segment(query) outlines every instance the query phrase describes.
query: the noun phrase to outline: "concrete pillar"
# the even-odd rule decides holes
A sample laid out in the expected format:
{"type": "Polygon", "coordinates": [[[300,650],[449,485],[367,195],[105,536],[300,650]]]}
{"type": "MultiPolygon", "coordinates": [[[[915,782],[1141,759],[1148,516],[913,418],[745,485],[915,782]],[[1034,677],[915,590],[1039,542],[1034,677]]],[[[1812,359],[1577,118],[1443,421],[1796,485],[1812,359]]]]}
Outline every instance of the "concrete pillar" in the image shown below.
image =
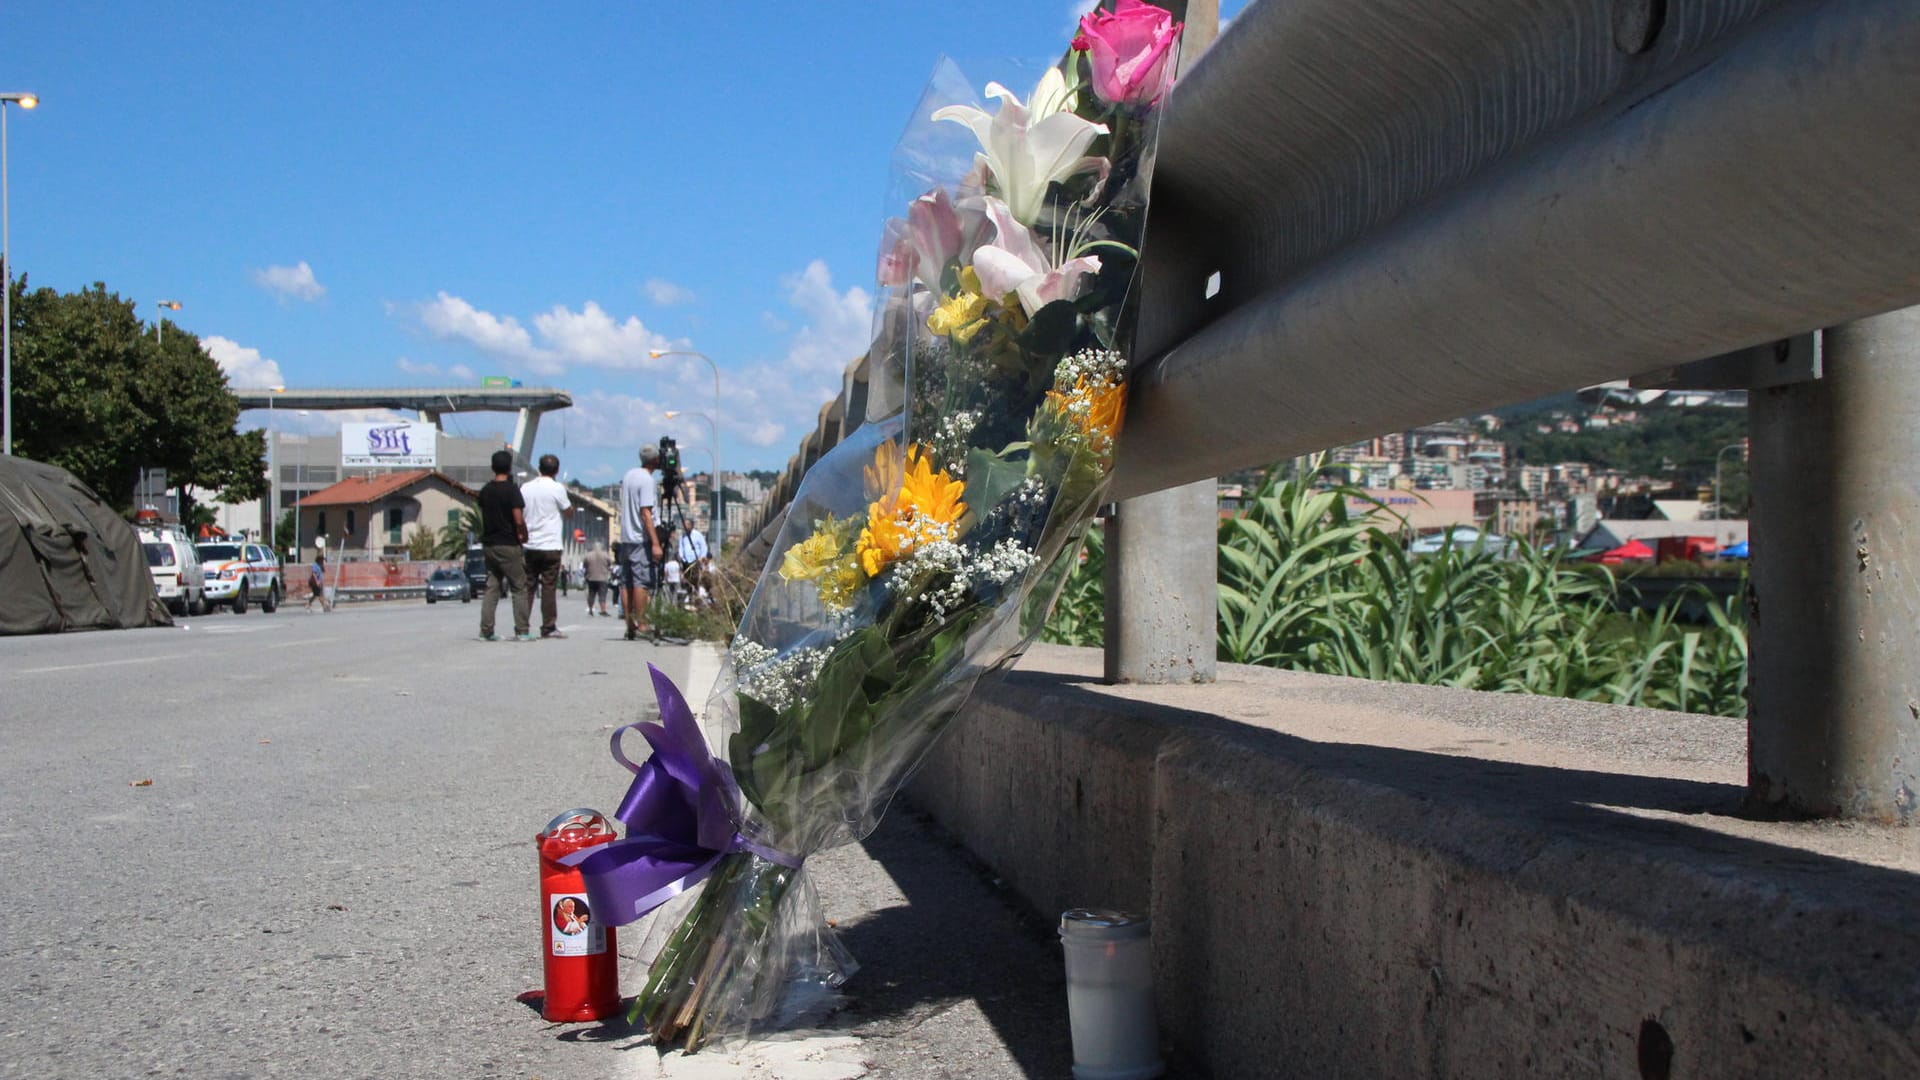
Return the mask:
{"type": "Polygon", "coordinates": [[[531,408],[523,408],[518,410],[511,448],[518,460],[528,468],[532,468],[534,463],[533,449],[541,417],[540,411],[531,408]]]}
{"type": "Polygon", "coordinates": [[[1826,331],[1822,379],[1754,392],[1750,407],[1753,473],[1749,805],[1754,812],[1912,823],[1920,789],[1920,484],[1920,306],[1870,318],[1826,331]]]}
{"type": "MultiPolygon", "coordinates": [[[[1111,682],[1162,683],[1213,682],[1216,670],[1217,630],[1217,501],[1215,481],[1209,479],[1123,501],[1106,521],[1105,634],[1105,678],[1111,682]]],[[[1199,239],[1206,231],[1183,222],[1155,220],[1143,245],[1141,322],[1135,345],[1142,356],[1158,351],[1207,321],[1208,279],[1214,267],[1199,239]]],[[[1185,72],[1217,36],[1218,0],[1189,0],[1173,7],[1185,20],[1179,69],[1185,72]]]]}

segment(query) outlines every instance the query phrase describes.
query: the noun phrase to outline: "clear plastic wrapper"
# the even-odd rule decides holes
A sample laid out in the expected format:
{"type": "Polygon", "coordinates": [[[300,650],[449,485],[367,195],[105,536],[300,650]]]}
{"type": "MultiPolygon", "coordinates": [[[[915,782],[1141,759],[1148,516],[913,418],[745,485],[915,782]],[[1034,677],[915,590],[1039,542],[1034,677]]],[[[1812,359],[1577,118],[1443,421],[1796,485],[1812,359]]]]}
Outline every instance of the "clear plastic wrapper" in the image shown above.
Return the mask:
{"type": "Polygon", "coordinates": [[[1179,25],[1157,7],[1123,0],[1116,12],[1089,14],[1073,47],[1029,88],[987,83],[981,101],[951,64],[942,63],[897,151],[894,188],[908,204],[883,230],[871,401],[893,406],[889,415],[862,425],[806,473],[705,711],[704,746],[671,686],[659,675],[664,726],[642,726],[656,753],[625,805],[629,839],[584,865],[595,906],[621,922],[698,884],[699,896],[674,903],[678,925],[652,934],[659,948],[635,1008],[659,1041],[700,1045],[747,1034],[844,981],[854,965],[822,920],[803,865],[808,855],[865,837],[983,676],[1006,666],[1038,632],[1103,493],[1122,416],[1134,318],[1129,304],[1151,177],[1157,104],[1167,88],[1179,25]]]}

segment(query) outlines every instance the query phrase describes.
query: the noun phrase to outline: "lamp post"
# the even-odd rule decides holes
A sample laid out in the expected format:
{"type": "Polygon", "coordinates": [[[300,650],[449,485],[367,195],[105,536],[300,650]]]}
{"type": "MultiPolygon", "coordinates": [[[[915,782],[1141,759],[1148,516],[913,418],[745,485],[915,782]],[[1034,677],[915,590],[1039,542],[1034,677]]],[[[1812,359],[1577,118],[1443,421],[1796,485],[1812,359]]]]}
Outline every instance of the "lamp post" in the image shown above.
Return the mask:
{"type": "Polygon", "coordinates": [[[11,401],[13,386],[11,370],[11,316],[10,305],[12,272],[8,210],[7,163],[7,104],[18,104],[22,109],[31,110],[38,105],[37,95],[30,93],[0,93],[0,267],[4,267],[4,276],[0,280],[0,359],[0,381],[4,381],[4,399],[0,403],[0,453],[12,456],[12,430],[11,401]]]}
{"type": "Polygon", "coordinates": [[[181,309],[182,305],[178,300],[161,300],[156,302],[157,311],[156,322],[157,336],[160,343],[164,345],[164,323],[165,317],[164,312],[168,310],[177,311],[181,309]]]}
{"type": "MultiPolygon", "coordinates": [[[[719,469],[717,449],[708,449],[713,461],[713,474],[712,490],[714,502],[714,518],[710,526],[717,529],[723,541],[725,534],[725,523],[719,507],[722,494],[723,483],[719,469]]],[[[699,417],[707,422],[712,434],[713,446],[717,448],[719,441],[717,423],[712,415],[704,411],[670,410],[663,414],[669,420],[685,416],[699,417]]]]}
{"type": "Polygon", "coordinates": [[[693,356],[705,361],[712,370],[714,383],[715,410],[708,418],[714,429],[713,454],[715,459],[714,478],[714,518],[722,546],[727,536],[725,512],[724,479],[719,460],[720,448],[717,419],[721,404],[720,377],[716,363],[704,353],[688,350],[667,350],[653,349],[648,352],[652,358],[657,359],[668,356],[693,356]]]}
{"type": "MultiPolygon", "coordinates": [[[[270,418],[267,427],[268,451],[268,473],[269,483],[266,525],[264,532],[266,548],[278,554],[277,531],[277,514],[278,508],[277,495],[279,480],[276,463],[278,434],[273,425],[274,398],[269,397],[270,418]]],[[[285,385],[276,385],[268,388],[276,395],[285,392],[285,385]]]]}
{"type": "Polygon", "coordinates": [[[1715,521],[1724,520],[1724,507],[1721,496],[1721,462],[1725,453],[1730,450],[1738,450],[1745,451],[1747,443],[1740,443],[1723,446],[1716,454],[1715,462],[1714,497],[1715,521]]]}

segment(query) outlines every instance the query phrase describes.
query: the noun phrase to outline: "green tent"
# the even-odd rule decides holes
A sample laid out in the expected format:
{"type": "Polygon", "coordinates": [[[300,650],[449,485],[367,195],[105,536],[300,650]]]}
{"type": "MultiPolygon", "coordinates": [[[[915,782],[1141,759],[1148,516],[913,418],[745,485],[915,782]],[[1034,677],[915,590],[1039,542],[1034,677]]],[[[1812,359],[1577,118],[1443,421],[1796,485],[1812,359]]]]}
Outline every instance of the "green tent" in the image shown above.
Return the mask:
{"type": "Polygon", "coordinates": [[[12,456],[0,456],[0,635],[171,625],[171,618],[157,599],[141,543],[134,529],[92,491],[64,469],[12,456]]]}

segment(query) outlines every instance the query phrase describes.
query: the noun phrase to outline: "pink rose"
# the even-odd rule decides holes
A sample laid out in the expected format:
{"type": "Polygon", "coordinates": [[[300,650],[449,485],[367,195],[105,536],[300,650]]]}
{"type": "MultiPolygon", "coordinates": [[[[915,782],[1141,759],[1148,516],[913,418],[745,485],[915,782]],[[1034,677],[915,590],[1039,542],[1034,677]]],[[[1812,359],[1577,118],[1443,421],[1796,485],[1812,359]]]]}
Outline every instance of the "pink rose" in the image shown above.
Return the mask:
{"type": "Polygon", "coordinates": [[[1183,24],[1174,21],[1170,12],[1140,0],[1118,0],[1112,12],[1097,9],[1082,17],[1074,48],[1081,48],[1083,40],[1091,62],[1094,91],[1102,100],[1114,104],[1154,104],[1170,85],[1175,51],[1183,24]]]}

